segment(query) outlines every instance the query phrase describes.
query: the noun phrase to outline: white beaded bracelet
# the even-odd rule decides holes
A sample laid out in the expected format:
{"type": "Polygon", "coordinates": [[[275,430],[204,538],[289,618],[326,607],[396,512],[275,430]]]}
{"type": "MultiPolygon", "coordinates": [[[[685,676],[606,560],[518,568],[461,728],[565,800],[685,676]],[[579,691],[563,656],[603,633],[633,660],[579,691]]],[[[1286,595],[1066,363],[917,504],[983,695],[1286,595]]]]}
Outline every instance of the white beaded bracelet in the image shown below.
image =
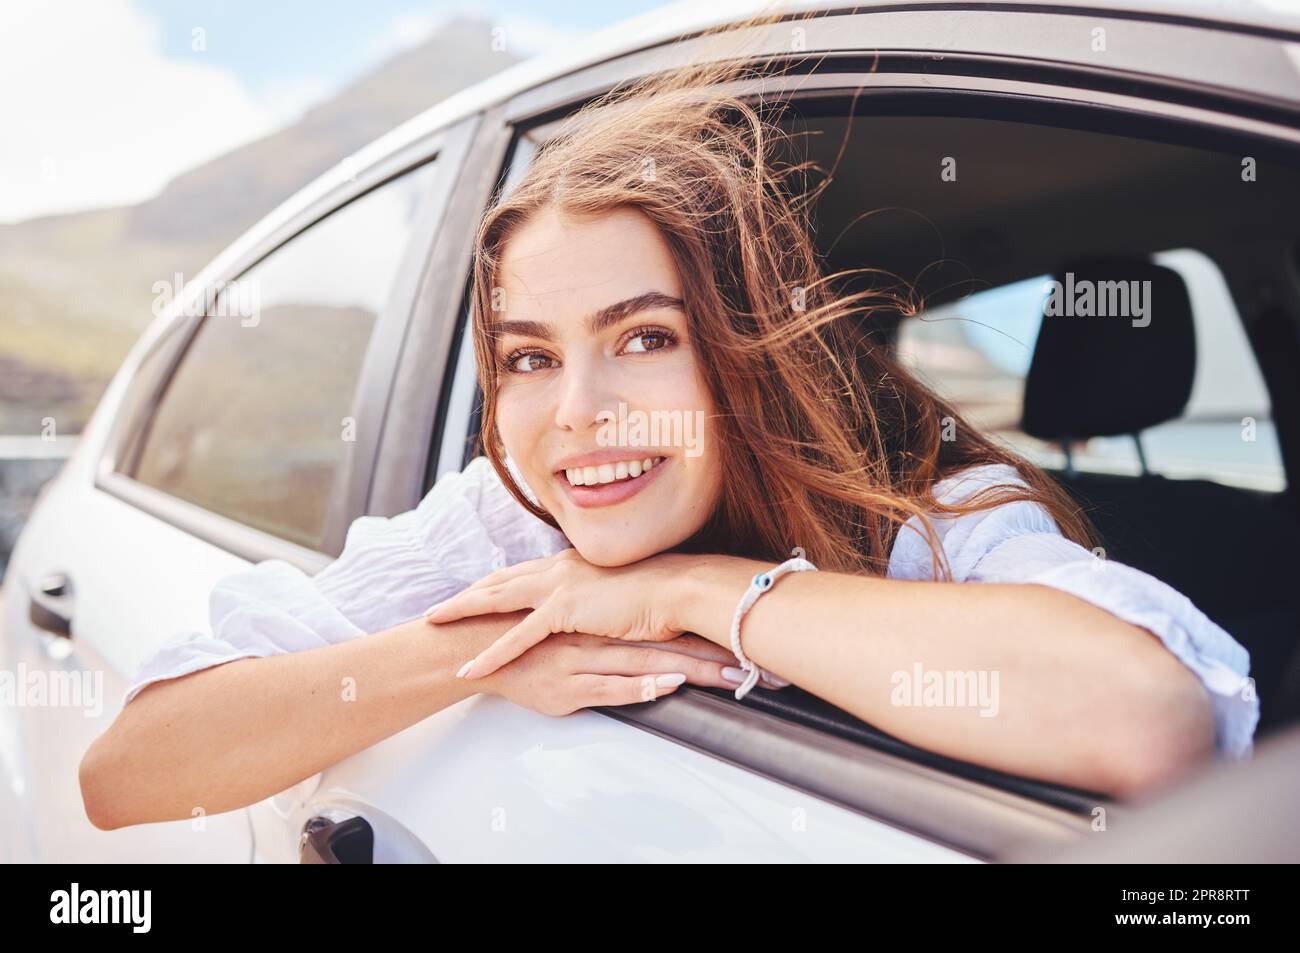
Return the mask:
{"type": "Polygon", "coordinates": [[[817,571],[817,567],[803,558],[803,550],[797,546],[793,551],[793,557],[770,570],[756,576],[738,604],[733,619],[730,632],[730,640],[732,651],[747,674],[746,679],[735,692],[736,701],[743,699],[759,680],[763,671],[746,656],[741,645],[740,631],[742,619],[760,597],[771,588],[780,577],[790,572],[817,571]]]}

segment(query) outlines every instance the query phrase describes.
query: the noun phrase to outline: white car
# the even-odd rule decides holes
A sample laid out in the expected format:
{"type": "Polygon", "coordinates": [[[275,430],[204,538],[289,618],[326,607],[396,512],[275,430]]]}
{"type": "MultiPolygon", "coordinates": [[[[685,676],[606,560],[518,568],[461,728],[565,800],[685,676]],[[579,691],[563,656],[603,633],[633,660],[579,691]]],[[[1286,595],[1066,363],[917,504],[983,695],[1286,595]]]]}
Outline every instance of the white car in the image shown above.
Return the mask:
{"type": "MultiPolygon", "coordinates": [[[[465,300],[474,227],[498,187],[509,189],[562,116],[609,86],[701,53],[700,41],[672,42],[751,9],[680,5],[613,29],[562,55],[527,62],[445,101],[375,142],[289,200],[218,257],[138,342],[103,398],[73,457],[42,495],[7,571],[0,669],[52,686],[101,677],[101,706],[28,702],[0,707],[0,860],[279,862],[494,861],[987,861],[1084,844],[1115,806],[1102,797],[939,757],[898,741],[795,688],[735,700],[726,692],[689,688],[654,703],[549,718],[493,697],[472,697],[255,806],[214,816],[100,832],[85,818],[76,771],[84,751],[115,717],[134,667],[168,637],[207,625],[208,595],[218,578],[270,557],[316,571],[337,555],[354,518],[410,510],[440,475],[461,468],[472,454],[477,395],[465,300]]],[[[1016,0],[991,6],[893,0],[825,8],[819,19],[763,26],[753,52],[789,54],[790,71],[745,82],[743,94],[791,101],[784,123],[818,134],[798,139],[827,168],[846,144],[834,183],[817,207],[817,241],[834,266],[874,265],[913,278],[934,261],[958,262],[961,281],[933,281],[926,316],[959,315],[995,301],[1026,341],[1012,354],[954,322],[901,319],[879,329],[935,387],[983,423],[1050,466],[1089,504],[1116,557],[1171,581],[1251,650],[1264,713],[1260,743],[1300,713],[1294,486],[1300,478],[1300,291],[1296,256],[1300,222],[1300,19],[1264,5],[1134,0],[1063,5],[1016,0]],[[1133,350],[1080,365],[1041,322],[1041,297],[1015,313],[1016,292],[1085,257],[1096,268],[1158,265],[1183,280],[1189,304],[1155,323],[1174,337],[1133,335],[1133,350]],[[1198,539],[1169,535],[1189,504],[1205,515],[1198,539]],[[1247,537],[1278,560],[1242,566],[1232,541],[1247,537]],[[1116,412],[1090,429],[1078,411],[1101,401],[1116,412]],[[954,156],[961,171],[954,183],[939,171],[954,156]]],[[[1295,824],[1246,859],[1297,850],[1295,824]]]]}

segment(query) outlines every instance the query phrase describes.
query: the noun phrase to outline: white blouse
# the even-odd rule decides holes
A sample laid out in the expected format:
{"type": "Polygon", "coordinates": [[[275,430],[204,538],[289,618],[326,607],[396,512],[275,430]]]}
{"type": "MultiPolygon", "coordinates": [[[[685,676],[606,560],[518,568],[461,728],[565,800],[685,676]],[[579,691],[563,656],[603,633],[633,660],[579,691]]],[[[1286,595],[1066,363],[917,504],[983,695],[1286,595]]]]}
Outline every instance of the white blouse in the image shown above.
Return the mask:
{"type": "MultiPolygon", "coordinates": [[[[183,632],[161,644],[135,671],[123,705],[146,685],[233,660],[306,650],[377,632],[421,616],[426,609],[501,567],[559,552],[570,545],[563,534],[533,516],[510,495],[486,457],[475,458],[462,472],[443,475],[415,509],[390,518],[363,516],[350,525],[341,557],[312,577],[285,562],[271,559],[219,580],[210,597],[210,631],[183,632]]],[[[1218,752],[1233,759],[1249,754],[1259,714],[1259,699],[1247,687],[1249,652],[1180,593],[1145,572],[1097,556],[1064,537],[1041,504],[1019,501],[964,515],[933,518],[955,582],[1037,583],[1064,590],[1151,632],[1201,680],[1213,702],[1218,752]]],[[[901,528],[890,555],[889,578],[932,580],[931,552],[915,519],[901,528]]],[[[1023,484],[1013,467],[986,464],[936,483],[935,498],[956,503],[988,485],[1023,484]]]]}

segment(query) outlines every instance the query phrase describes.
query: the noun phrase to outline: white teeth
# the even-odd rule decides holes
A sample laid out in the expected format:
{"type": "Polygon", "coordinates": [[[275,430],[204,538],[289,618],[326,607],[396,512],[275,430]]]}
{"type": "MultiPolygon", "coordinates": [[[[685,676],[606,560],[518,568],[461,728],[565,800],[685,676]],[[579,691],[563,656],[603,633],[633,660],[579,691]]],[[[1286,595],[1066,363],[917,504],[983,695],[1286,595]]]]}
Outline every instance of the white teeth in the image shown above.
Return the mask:
{"type": "Polygon", "coordinates": [[[610,483],[638,477],[663,461],[663,456],[640,460],[620,461],[616,463],[593,466],[568,468],[563,472],[572,486],[591,486],[610,483]]]}

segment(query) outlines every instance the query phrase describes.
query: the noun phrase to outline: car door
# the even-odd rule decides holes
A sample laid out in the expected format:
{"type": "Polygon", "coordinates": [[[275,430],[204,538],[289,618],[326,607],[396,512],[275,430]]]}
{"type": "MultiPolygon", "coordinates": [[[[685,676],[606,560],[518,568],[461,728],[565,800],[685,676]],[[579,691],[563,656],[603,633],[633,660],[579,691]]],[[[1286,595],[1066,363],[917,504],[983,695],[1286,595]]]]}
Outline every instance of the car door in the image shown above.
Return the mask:
{"type": "Polygon", "coordinates": [[[404,154],[363,173],[342,175],[316,200],[279,220],[259,241],[237,246],[195,283],[203,290],[149,330],[109,389],[73,459],[44,494],[18,544],[6,582],[3,666],[51,687],[67,680],[86,689],[77,700],[6,707],[0,741],[6,778],[3,845],[7,859],[78,860],[249,861],[253,851],[247,812],[208,813],[197,803],[190,819],[103,832],[88,823],[80,797],[77,766],[88,745],[114,720],[135,667],[169,636],[208,627],[208,595],[217,579],[262,558],[282,558],[309,571],[324,566],[341,547],[342,532],[363,506],[387,385],[419,275],[442,206],[470,120],[459,128],[427,137],[404,154]]]}

